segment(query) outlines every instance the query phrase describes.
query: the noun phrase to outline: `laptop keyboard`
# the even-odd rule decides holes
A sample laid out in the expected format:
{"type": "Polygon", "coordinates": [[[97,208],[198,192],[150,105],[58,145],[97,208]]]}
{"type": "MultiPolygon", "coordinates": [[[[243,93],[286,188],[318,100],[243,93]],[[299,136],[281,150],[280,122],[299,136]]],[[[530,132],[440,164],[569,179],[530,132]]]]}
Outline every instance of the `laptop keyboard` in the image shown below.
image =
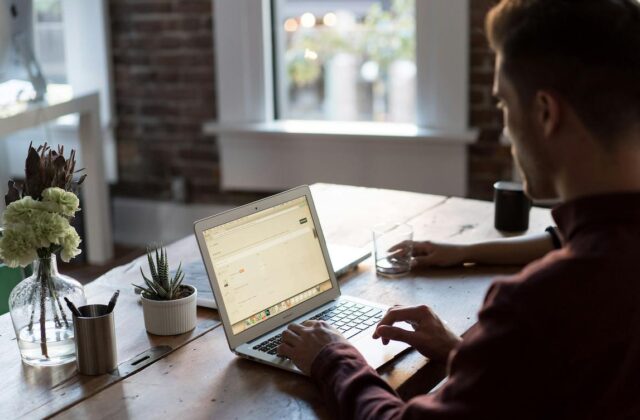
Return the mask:
{"type": "MultiPolygon", "coordinates": [[[[383,313],[382,309],[348,301],[341,301],[338,304],[323,311],[308,319],[311,320],[322,320],[327,322],[340,331],[344,337],[348,339],[353,337],[372,326],[376,324],[382,319],[383,313]]],[[[272,355],[276,355],[277,349],[281,342],[282,336],[278,334],[254,346],[253,349],[272,355]]]]}

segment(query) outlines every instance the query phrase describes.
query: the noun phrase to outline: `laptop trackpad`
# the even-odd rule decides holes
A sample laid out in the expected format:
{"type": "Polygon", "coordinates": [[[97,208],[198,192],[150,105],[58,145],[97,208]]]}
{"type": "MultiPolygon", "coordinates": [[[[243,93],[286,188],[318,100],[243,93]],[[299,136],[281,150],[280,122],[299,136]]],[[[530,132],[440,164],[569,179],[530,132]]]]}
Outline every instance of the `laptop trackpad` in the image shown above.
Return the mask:
{"type": "MultiPolygon", "coordinates": [[[[381,339],[373,339],[372,335],[375,329],[372,328],[357,335],[350,340],[362,354],[369,365],[376,369],[382,366],[396,357],[400,353],[410,347],[408,344],[398,341],[390,341],[387,345],[383,345],[381,339]]],[[[412,331],[413,329],[408,324],[402,323],[398,323],[394,325],[412,331]]]]}

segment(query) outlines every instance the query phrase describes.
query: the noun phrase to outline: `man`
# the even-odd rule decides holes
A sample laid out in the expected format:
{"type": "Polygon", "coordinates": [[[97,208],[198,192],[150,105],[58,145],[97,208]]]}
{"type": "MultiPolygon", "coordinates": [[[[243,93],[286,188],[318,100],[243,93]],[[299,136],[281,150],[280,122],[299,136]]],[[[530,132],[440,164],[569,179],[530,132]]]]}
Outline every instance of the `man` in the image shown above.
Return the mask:
{"type": "Polygon", "coordinates": [[[278,350],[316,381],[342,418],[607,418],[640,418],[640,279],[637,266],[640,238],[640,4],[635,0],[503,0],[488,14],[486,25],[490,43],[497,54],[494,90],[512,141],[512,152],[525,180],[527,194],[536,199],[559,197],[563,203],[552,211],[565,242],[562,248],[531,264],[513,277],[498,279],[489,290],[477,324],[460,341],[428,307],[392,308],[380,323],[375,335],[383,340],[405,340],[429,358],[449,360],[449,379],[438,392],[403,402],[336,330],[321,322],[290,326],[278,350]],[[407,332],[392,326],[397,321],[410,321],[416,331],[407,332]]]}

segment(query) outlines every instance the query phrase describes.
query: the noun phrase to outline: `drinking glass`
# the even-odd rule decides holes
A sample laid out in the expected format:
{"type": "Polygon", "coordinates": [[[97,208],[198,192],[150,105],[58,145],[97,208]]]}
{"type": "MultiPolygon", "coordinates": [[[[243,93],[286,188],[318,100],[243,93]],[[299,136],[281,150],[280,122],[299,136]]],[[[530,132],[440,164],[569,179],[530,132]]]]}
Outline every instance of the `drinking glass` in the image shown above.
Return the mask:
{"type": "Polygon", "coordinates": [[[374,255],[377,272],[383,275],[399,276],[408,273],[411,268],[413,230],[410,225],[398,223],[384,223],[374,227],[373,232],[374,255]]]}

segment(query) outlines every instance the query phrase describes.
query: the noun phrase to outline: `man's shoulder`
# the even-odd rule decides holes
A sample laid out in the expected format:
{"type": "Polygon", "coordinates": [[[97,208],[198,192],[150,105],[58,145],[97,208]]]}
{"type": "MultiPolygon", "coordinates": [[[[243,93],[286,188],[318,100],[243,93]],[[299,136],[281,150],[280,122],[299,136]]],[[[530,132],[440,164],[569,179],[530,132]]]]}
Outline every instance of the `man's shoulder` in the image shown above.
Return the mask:
{"type": "Polygon", "coordinates": [[[506,294],[513,298],[537,297],[540,293],[548,297],[551,294],[557,294],[578,287],[582,284],[591,283],[600,279],[604,279],[603,275],[615,268],[607,261],[597,258],[586,258],[573,255],[569,249],[562,249],[551,252],[544,257],[529,264],[516,274],[511,276],[496,279],[494,287],[502,293],[506,294]]]}
{"type": "Polygon", "coordinates": [[[573,276],[580,268],[581,263],[571,256],[564,250],[559,250],[549,253],[544,257],[529,264],[516,274],[509,276],[500,277],[496,278],[488,294],[487,299],[493,301],[498,300],[500,301],[524,298],[537,291],[544,292],[549,288],[556,289],[560,284],[562,279],[566,279],[573,276]]]}
{"type": "Polygon", "coordinates": [[[487,297],[485,308],[492,305],[508,307],[523,320],[529,320],[538,325],[553,324],[563,319],[569,322],[584,320],[585,309],[591,312],[593,308],[600,308],[604,314],[609,312],[614,313],[616,309],[628,311],[640,297],[640,285],[626,265],[633,264],[626,259],[622,260],[577,256],[573,255],[570,250],[562,249],[551,253],[539,260],[528,265],[514,276],[497,279],[487,297]]]}

